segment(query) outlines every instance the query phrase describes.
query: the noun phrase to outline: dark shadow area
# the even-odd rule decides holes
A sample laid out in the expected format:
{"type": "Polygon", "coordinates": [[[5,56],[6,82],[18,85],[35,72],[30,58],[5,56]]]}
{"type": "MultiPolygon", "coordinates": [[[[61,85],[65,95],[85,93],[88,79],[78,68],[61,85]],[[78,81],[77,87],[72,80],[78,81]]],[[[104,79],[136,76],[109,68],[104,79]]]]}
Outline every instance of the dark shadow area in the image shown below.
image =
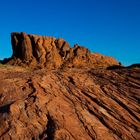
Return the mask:
{"type": "Polygon", "coordinates": [[[1,65],[2,64],[5,64],[9,62],[12,58],[11,57],[9,58],[5,58],[2,60],[0,60],[1,65]]]}
{"type": "Polygon", "coordinates": [[[69,82],[71,82],[74,86],[75,84],[75,83],[72,77],[70,76],[68,76],[69,80],[69,82]]]}
{"type": "Polygon", "coordinates": [[[128,68],[140,68],[140,63],[136,63],[138,64],[133,64],[129,66],[126,67],[128,68]]]}
{"type": "Polygon", "coordinates": [[[0,113],[8,113],[9,111],[10,106],[13,102],[12,103],[8,103],[6,104],[0,105],[0,113]]]}
{"type": "Polygon", "coordinates": [[[136,63],[138,64],[133,64],[129,66],[125,66],[127,67],[120,65],[115,65],[107,67],[107,70],[114,70],[118,69],[131,68],[140,68],[140,63],[136,63]]]}
{"type": "Polygon", "coordinates": [[[48,114],[47,116],[48,120],[45,131],[39,136],[39,139],[50,140],[54,140],[54,135],[56,128],[55,122],[54,121],[52,117],[48,114]]]}
{"type": "Polygon", "coordinates": [[[120,69],[126,68],[124,66],[120,65],[115,65],[107,67],[107,70],[111,70],[120,69]]]}

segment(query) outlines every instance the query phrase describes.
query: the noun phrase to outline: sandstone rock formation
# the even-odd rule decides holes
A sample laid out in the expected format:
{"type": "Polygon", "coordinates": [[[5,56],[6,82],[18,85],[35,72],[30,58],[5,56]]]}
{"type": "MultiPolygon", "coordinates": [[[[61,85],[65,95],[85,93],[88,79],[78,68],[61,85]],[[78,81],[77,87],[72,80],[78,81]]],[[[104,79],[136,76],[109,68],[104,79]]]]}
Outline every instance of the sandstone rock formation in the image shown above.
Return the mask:
{"type": "Polygon", "coordinates": [[[61,70],[54,70],[48,71],[45,69],[30,71],[26,69],[18,67],[5,67],[0,69],[0,140],[33,140],[31,139],[40,140],[111,140],[140,140],[140,105],[139,107],[140,99],[140,68],[136,69],[126,68],[119,70],[91,69],[80,69],[76,68],[61,70]]]}
{"type": "Polygon", "coordinates": [[[70,45],[63,39],[58,39],[51,37],[42,36],[34,35],[29,35],[23,32],[19,33],[12,33],[11,36],[12,47],[13,51],[13,55],[11,61],[8,63],[16,65],[21,65],[33,67],[42,67],[40,68],[47,67],[48,69],[52,69],[66,67],[105,67],[113,65],[119,65],[119,64],[114,58],[101,55],[102,54],[95,53],[91,53],[87,48],[80,46],[76,45],[72,48],[70,48],[70,45]]]}
{"type": "Polygon", "coordinates": [[[68,43],[62,39],[57,39],[49,37],[44,37],[33,35],[28,35],[24,33],[13,33],[12,38],[13,54],[12,58],[5,61],[5,65],[0,64],[0,140],[139,140],[140,138],[140,69],[139,65],[133,65],[129,67],[122,67],[115,59],[91,52],[86,48],[76,45],[72,48],[70,48],[68,43]],[[43,69],[32,69],[29,67],[39,67],[43,69]],[[108,66],[108,69],[103,68],[108,66]],[[25,67],[20,67],[19,65],[23,66],[25,67]]]}

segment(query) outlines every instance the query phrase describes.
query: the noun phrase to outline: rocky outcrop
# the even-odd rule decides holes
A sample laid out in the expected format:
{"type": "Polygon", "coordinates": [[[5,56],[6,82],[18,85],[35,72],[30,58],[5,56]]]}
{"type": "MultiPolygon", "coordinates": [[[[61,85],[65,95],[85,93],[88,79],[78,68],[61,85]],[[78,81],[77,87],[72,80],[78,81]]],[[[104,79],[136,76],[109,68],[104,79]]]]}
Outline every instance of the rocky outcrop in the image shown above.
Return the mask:
{"type": "Polygon", "coordinates": [[[42,67],[40,68],[46,67],[49,69],[59,68],[68,67],[105,67],[115,65],[119,65],[119,62],[114,59],[114,58],[106,56],[96,53],[91,53],[87,48],[80,46],[76,44],[73,48],[70,48],[70,45],[63,39],[58,39],[51,37],[42,36],[34,35],[29,35],[23,32],[19,33],[13,33],[11,34],[11,38],[13,53],[12,59],[8,62],[10,63],[8,64],[19,65],[34,67],[42,67]]]}
{"type": "Polygon", "coordinates": [[[4,65],[0,64],[0,140],[140,140],[140,105],[139,107],[140,100],[140,65],[136,64],[129,67],[123,67],[113,58],[96,53],[91,53],[87,48],[76,45],[72,48],[70,48],[68,43],[62,39],[56,39],[51,37],[47,37],[34,35],[28,35],[25,33],[12,33],[12,40],[13,54],[12,58],[6,59],[1,63],[11,64],[13,65],[4,65]]]}
{"type": "Polygon", "coordinates": [[[139,104],[140,98],[140,68],[126,68],[113,70],[97,69],[80,69],[74,68],[60,69],[48,71],[47,69],[41,69],[33,71],[20,67],[13,67],[9,66],[5,67],[1,66],[0,71],[0,139],[3,140],[71,140],[140,140],[140,108],[139,104]]]}

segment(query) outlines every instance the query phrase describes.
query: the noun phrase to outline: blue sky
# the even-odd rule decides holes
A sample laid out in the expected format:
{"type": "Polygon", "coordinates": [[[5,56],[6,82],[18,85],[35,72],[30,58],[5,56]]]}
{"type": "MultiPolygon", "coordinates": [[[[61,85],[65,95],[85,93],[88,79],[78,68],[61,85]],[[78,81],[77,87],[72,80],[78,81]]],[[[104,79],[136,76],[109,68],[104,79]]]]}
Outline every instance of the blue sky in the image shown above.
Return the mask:
{"type": "Polygon", "coordinates": [[[103,54],[115,57],[119,61],[125,65],[129,65],[133,63],[140,63],[140,0],[0,0],[0,59],[11,56],[12,52],[10,38],[10,33],[15,31],[18,32],[24,31],[24,32],[48,36],[61,37],[68,41],[72,47],[76,42],[80,45],[88,47],[92,52],[99,52],[103,54]]]}

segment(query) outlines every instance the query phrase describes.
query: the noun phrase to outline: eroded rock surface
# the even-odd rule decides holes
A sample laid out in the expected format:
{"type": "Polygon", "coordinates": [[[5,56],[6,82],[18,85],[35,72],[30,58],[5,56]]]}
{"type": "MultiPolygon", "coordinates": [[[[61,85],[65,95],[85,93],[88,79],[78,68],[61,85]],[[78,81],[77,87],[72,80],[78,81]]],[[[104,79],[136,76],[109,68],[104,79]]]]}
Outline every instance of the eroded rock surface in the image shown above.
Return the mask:
{"type": "Polygon", "coordinates": [[[11,39],[13,51],[13,55],[11,61],[10,59],[9,64],[26,66],[31,67],[36,67],[52,69],[66,67],[106,67],[114,65],[120,65],[118,61],[111,57],[105,56],[98,53],[91,53],[87,48],[80,46],[76,44],[73,48],[70,48],[70,47],[69,43],[65,41],[66,40],[60,38],[58,39],[51,37],[41,36],[29,34],[31,35],[29,35],[23,32],[19,33],[18,32],[16,33],[12,33],[11,35],[11,39]]]}
{"type": "Polygon", "coordinates": [[[140,138],[140,69],[139,64],[130,66],[126,68],[122,66],[113,58],[96,53],[91,53],[87,48],[76,45],[72,48],[70,48],[68,43],[62,39],[57,39],[50,37],[46,37],[34,35],[28,35],[25,33],[12,33],[12,39],[13,55],[11,59],[5,60],[5,65],[0,65],[0,140],[139,140],[140,138]],[[9,64],[15,65],[16,66],[7,65],[9,64]],[[103,67],[109,67],[106,69],[103,67]]]}
{"type": "Polygon", "coordinates": [[[43,69],[32,71],[18,67],[7,66],[0,68],[0,140],[33,140],[31,139],[39,140],[91,140],[136,140],[140,139],[140,105],[139,107],[140,99],[140,68],[124,68],[120,70],[88,69],[69,68],[61,70],[54,70],[48,71],[43,69]]]}

